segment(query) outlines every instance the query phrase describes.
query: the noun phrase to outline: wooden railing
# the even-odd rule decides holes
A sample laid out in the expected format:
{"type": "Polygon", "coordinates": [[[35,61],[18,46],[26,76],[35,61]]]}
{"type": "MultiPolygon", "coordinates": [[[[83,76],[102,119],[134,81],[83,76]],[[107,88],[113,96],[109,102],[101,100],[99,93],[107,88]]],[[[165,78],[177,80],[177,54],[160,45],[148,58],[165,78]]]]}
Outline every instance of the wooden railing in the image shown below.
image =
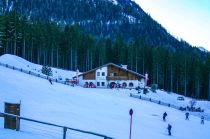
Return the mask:
{"type": "Polygon", "coordinates": [[[168,103],[158,100],[157,100],[150,98],[144,97],[140,95],[130,94],[130,97],[138,98],[139,99],[152,102],[157,104],[166,106],[174,108],[178,110],[182,110],[182,107],[180,106],[178,106],[168,103]]]}
{"type": "Polygon", "coordinates": [[[66,134],[67,130],[75,131],[78,132],[91,135],[103,138],[104,139],[114,139],[114,138],[101,134],[88,131],[78,129],[64,126],[59,125],[51,123],[40,121],[28,118],[22,117],[17,115],[6,113],[4,113],[0,112],[0,117],[6,117],[4,116],[16,118],[16,123],[17,121],[16,126],[17,124],[16,128],[17,127],[16,130],[17,131],[19,131],[19,129],[17,129],[19,126],[20,128],[19,124],[21,123],[20,120],[23,120],[36,123],[42,124],[55,127],[62,128],[63,130],[63,139],[66,139],[66,134]]]}
{"type": "Polygon", "coordinates": [[[127,80],[129,78],[126,76],[107,76],[107,80],[127,80]]]}
{"type": "MultiPolygon", "coordinates": [[[[18,71],[31,75],[41,78],[46,79],[48,79],[48,76],[43,74],[34,72],[29,70],[27,70],[13,66],[9,65],[10,64],[5,64],[0,62],[0,66],[1,66],[12,69],[18,71]]],[[[57,79],[52,79],[53,82],[60,83],[66,85],[72,85],[68,83],[69,82],[59,80],[57,79]]]]}

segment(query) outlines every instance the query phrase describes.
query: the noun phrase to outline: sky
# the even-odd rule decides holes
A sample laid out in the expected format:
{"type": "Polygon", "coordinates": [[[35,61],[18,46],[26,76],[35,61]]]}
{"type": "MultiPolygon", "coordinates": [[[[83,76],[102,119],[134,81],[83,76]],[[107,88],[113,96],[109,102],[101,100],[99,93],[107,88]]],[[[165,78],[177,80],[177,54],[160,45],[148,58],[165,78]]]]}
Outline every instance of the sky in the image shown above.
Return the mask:
{"type": "Polygon", "coordinates": [[[201,46],[210,51],[210,0],[133,0],[140,5],[140,7],[154,19],[159,22],[162,26],[166,28],[170,34],[179,39],[183,39],[189,43],[193,46],[201,46]]]}

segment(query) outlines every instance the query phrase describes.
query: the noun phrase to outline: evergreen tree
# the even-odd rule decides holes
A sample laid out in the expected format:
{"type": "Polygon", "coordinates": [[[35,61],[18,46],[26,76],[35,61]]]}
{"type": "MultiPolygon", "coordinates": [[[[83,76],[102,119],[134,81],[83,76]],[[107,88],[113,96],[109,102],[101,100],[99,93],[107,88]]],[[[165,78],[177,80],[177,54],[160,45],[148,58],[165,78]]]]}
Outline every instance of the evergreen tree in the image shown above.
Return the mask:
{"type": "Polygon", "coordinates": [[[52,75],[52,71],[51,67],[45,65],[41,67],[43,68],[41,69],[42,73],[48,76],[52,76],[53,74],[52,75]]]}
{"type": "MultiPolygon", "coordinates": [[[[174,41],[172,45],[177,45],[177,49],[172,49],[167,45],[162,47],[163,43],[158,45],[146,35],[138,36],[134,39],[128,41],[124,39],[122,35],[118,35],[116,39],[91,36],[82,31],[78,25],[69,26],[71,25],[61,26],[49,21],[44,21],[30,20],[25,17],[19,15],[13,11],[0,15],[0,52],[14,54],[22,57],[32,62],[45,65],[73,70],[79,69],[80,71],[84,72],[109,62],[112,62],[116,64],[127,64],[128,68],[141,74],[149,73],[150,79],[150,83],[157,84],[159,88],[169,91],[173,91],[188,96],[205,99],[210,99],[210,54],[199,51],[195,48],[187,47],[187,43],[183,41],[179,42],[174,41]]],[[[148,34],[157,32],[146,31],[148,34]]],[[[128,7],[125,11],[131,12],[128,7]]],[[[161,42],[162,38],[158,37],[159,41],[161,42]]],[[[48,5],[49,1],[44,3],[48,5]]],[[[120,34],[120,31],[115,33],[120,34]]],[[[147,22],[149,19],[145,19],[147,22]]]]}

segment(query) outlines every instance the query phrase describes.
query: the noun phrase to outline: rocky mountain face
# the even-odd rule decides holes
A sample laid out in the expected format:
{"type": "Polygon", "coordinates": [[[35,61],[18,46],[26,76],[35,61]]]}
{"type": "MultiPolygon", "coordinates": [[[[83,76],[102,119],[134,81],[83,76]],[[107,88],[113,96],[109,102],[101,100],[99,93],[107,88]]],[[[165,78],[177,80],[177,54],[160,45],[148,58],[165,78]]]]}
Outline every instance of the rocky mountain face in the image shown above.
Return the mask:
{"type": "Polygon", "coordinates": [[[155,46],[162,46],[171,48],[180,47],[184,47],[189,46],[187,43],[178,41],[172,36],[159,24],[155,21],[146,13],[142,10],[140,6],[133,1],[129,0],[2,0],[0,3],[1,10],[1,14],[4,14],[14,9],[16,9],[19,14],[26,16],[29,20],[50,21],[55,22],[62,26],[67,25],[76,25],[80,26],[83,31],[96,37],[110,38],[114,39],[118,36],[123,37],[127,42],[139,38],[145,41],[148,45],[155,46]]]}

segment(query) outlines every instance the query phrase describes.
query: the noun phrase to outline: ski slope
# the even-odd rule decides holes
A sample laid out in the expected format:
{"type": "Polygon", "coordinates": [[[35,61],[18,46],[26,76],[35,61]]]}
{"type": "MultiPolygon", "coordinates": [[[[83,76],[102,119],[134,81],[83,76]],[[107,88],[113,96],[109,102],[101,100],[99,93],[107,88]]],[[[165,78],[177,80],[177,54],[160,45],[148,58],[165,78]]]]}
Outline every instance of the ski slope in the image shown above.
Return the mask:
{"type": "MultiPolygon", "coordinates": [[[[28,61],[24,59],[14,55],[6,54],[0,57],[0,62],[4,64],[6,64],[17,67],[17,68],[21,68],[28,71],[31,71],[35,73],[42,74],[41,72],[42,66],[42,65],[35,64],[28,61]]],[[[66,78],[71,79],[72,79],[72,77],[76,76],[76,71],[71,71],[55,68],[52,67],[51,70],[52,68],[52,75],[53,73],[52,77],[55,79],[61,80],[65,81],[66,78]]],[[[81,72],[77,73],[80,74],[80,73],[81,72]]]]}
{"type": "MultiPolygon", "coordinates": [[[[178,139],[197,139],[199,138],[206,139],[210,138],[210,122],[206,120],[204,125],[200,125],[200,118],[192,115],[190,115],[190,120],[186,122],[184,113],[180,111],[145,101],[129,97],[129,94],[136,92],[135,90],[119,89],[94,89],[78,87],[79,86],[73,87],[55,83],[51,85],[48,80],[36,77],[16,71],[0,66],[0,111],[4,112],[4,102],[9,102],[13,103],[21,101],[21,116],[47,122],[99,133],[118,139],[129,139],[129,120],[130,122],[129,110],[131,107],[134,111],[133,118],[132,139],[171,139],[169,138],[178,139]],[[167,125],[169,122],[172,126],[172,137],[167,135],[167,125]],[[165,110],[168,114],[166,123],[162,121],[162,115],[165,110]]],[[[4,123],[3,118],[0,117],[0,139],[58,139],[62,139],[62,129],[42,125],[23,121],[21,121],[20,132],[2,128],[4,123]]],[[[76,132],[67,131],[67,139],[94,139],[99,137],[90,136],[76,132]]],[[[9,59],[9,58],[14,56],[7,55],[8,60],[5,60],[10,64],[17,65],[16,61],[11,62],[13,58],[9,59]]],[[[205,101],[204,103],[200,102],[207,110],[209,106],[209,102],[205,101]]],[[[172,99],[169,94],[162,97],[162,99],[172,99]]],[[[20,59],[19,64],[25,67],[24,62],[20,59]]],[[[147,94],[155,97],[155,95],[147,94]]],[[[1,57],[0,58],[0,62],[2,62],[1,57]]]]}

